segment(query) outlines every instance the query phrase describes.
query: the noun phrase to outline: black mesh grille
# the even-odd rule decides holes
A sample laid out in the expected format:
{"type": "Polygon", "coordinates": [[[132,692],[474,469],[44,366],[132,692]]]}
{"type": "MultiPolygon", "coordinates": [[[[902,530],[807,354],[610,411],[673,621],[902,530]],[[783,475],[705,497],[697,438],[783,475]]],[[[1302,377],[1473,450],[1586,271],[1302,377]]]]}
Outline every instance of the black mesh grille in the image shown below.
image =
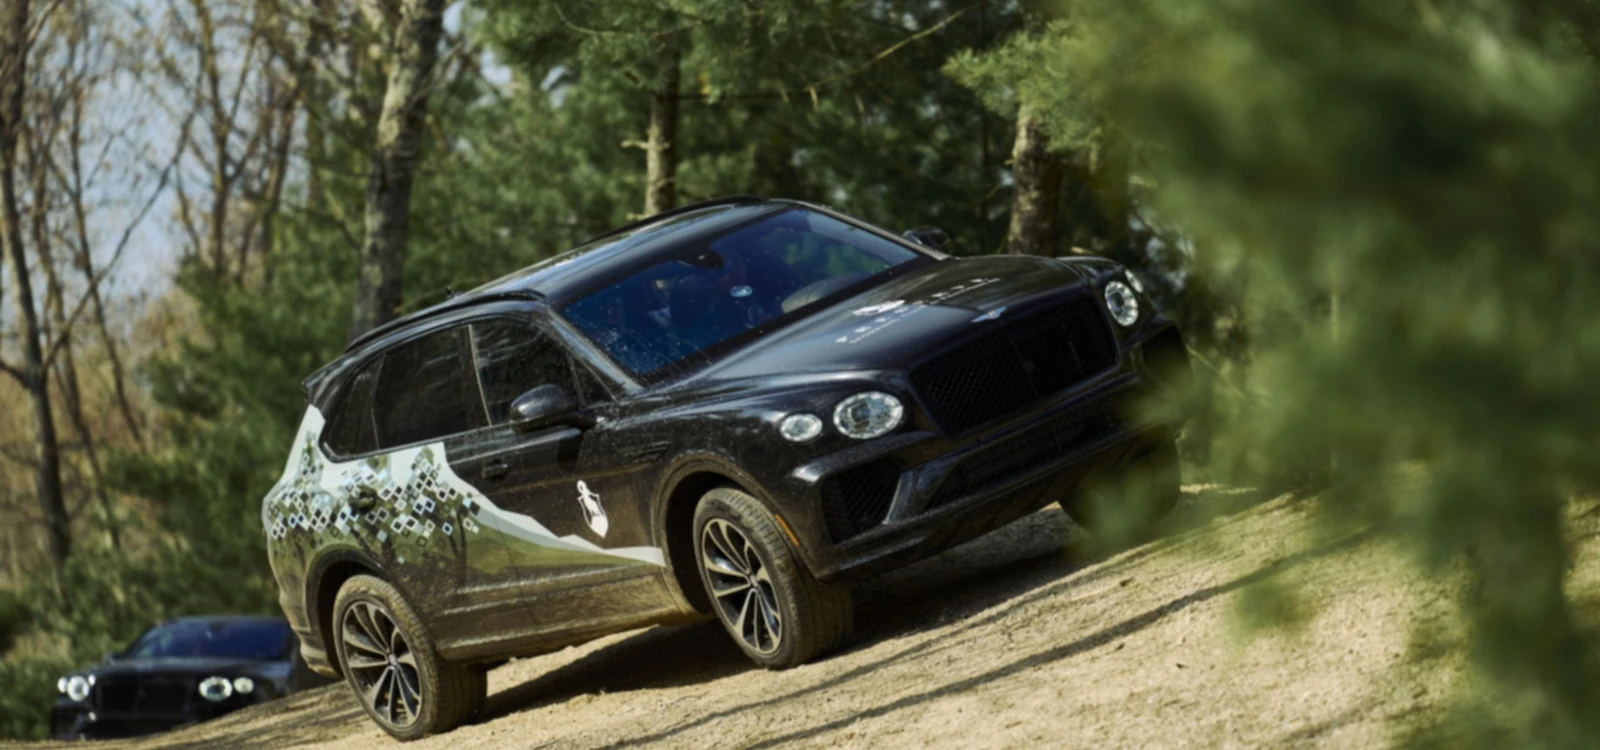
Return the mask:
{"type": "Polygon", "coordinates": [[[954,467],[929,503],[928,508],[936,508],[968,496],[984,492],[1068,453],[1114,430],[1119,423],[1113,411],[1101,404],[1070,411],[1019,435],[974,452],[954,467]]]}
{"type": "Polygon", "coordinates": [[[1090,297],[1082,297],[1009,325],[984,338],[955,349],[917,368],[912,375],[913,383],[935,422],[948,434],[961,434],[984,423],[1013,414],[1044,398],[1060,392],[1115,365],[1117,353],[1098,303],[1090,297]]]}
{"type": "Polygon", "coordinates": [[[821,487],[821,496],[826,524],[834,542],[841,542],[882,523],[889,509],[900,477],[900,470],[890,460],[880,460],[850,469],[825,479],[821,487]]]}
{"type": "Polygon", "coordinates": [[[141,677],[105,676],[97,679],[93,701],[97,711],[174,713],[185,711],[194,686],[190,680],[161,677],[141,677]]]}

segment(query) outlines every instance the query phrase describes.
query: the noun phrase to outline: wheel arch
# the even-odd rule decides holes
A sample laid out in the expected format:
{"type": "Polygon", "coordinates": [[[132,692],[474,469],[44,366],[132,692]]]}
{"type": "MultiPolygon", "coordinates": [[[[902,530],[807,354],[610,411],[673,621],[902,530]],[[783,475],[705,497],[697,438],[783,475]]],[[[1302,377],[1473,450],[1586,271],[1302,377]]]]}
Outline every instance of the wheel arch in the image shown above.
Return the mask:
{"type": "Polygon", "coordinates": [[[693,518],[699,499],[711,490],[721,487],[731,487],[750,495],[773,512],[772,505],[757,481],[722,456],[698,456],[683,460],[667,474],[659,493],[655,517],[665,551],[670,577],[677,587],[680,597],[696,611],[702,614],[712,614],[711,605],[700,581],[694,557],[693,518]]]}
{"type": "Polygon", "coordinates": [[[346,581],[358,575],[370,575],[382,579],[378,566],[364,556],[352,551],[337,551],[319,560],[308,577],[307,598],[307,614],[308,624],[321,643],[329,665],[342,678],[343,674],[334,643],[333,610],[338,593],[346,581]]]}

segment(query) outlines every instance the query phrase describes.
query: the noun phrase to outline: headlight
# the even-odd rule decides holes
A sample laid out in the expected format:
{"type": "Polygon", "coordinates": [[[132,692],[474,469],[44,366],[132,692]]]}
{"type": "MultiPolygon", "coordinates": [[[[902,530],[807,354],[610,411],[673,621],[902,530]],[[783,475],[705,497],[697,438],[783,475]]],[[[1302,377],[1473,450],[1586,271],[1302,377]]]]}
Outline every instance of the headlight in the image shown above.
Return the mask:
{"type": "Polygon", "coordinates": [[[871,439],[887,434],[901,424],[905,410],[898,398],[886,393],[871,391],[851,396],[840,402],[834,411],[833,420],[836,427],[842,433],[855,439],[871,439]]]}
{"type": "Polygon", "coordinates": [[[91,686],[90,680],[83,676],[77,675],[62,679],[57,685],[71,700],[80,702],[85,700],[89,695],[91,686]]]}
{"type": "Polygon", "coordinates": [[[1114,320],[1120,325],[1125,327],[1133,325],[1138,319],[1140,311],[1136,295],[1130,287],[1121,281],[1114,280],[1106,284],[1104,294],[1107,308],[1114,320]]]}
{"type": "Polygon", "coordinates": [[[233,680],[233,691],[238,694],[248,694],[254,691],[255,685],[253,680],[248,677],[238,677],[233,680]]]}
{"type": "Polygon", "coordinates": [[[233,695],[233,685],[226,677],[213,676],[200,681],[198,688],[199,695],[209,701],[214,702],[222,701],[233,695]]]}
{"type": "Polygon", "coordinates": [[[806,442],[816,438],[822,432],[823,426],[822,420],[812,414],[804,413],[790,414],[782,419],[779,425],[780,434],[787,440],[798,443],[806,442]]]}

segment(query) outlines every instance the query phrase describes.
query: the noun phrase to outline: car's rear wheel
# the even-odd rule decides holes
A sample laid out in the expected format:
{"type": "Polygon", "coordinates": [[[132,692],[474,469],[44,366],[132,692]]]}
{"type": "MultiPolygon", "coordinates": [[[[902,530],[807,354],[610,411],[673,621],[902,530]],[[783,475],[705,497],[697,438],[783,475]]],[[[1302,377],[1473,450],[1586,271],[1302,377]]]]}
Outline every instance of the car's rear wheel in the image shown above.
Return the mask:
{"type": "Polygon", "coordinates": [[[847,584],[818,582],[786,542],[776,520],[758,501],[742,491],[721,487],[706,494],[699,503],[694,518],[695,555],[703,584],[719,620],[743,651],[758,664],[769,669],[786,669],[808,662],[841,646],[853,626],[853,606],[847,584]]]}
{"type": "Polygon", "coordinates": [[[1179,459],[1175,441],[1168,439],[1155,444],[1107,475],[1089,478],[1071,497],[1062,499],[1060,504],[1072,519],[1089,531],[1117,545],[1144,540],[1152,535],[1158,522],[1172,511],[1181,497],[1179,459]]]}
{"type": "Polygon", "coordinates": [[[335,645],[345,678],[365,711],[380,727],[399,740],[408,741],[452,729],[481,710],[486,692],[485,672],[440,658],[417,613],[390,583],[365,574],[351,578],[340,589],[334,607],[335,645]]]}

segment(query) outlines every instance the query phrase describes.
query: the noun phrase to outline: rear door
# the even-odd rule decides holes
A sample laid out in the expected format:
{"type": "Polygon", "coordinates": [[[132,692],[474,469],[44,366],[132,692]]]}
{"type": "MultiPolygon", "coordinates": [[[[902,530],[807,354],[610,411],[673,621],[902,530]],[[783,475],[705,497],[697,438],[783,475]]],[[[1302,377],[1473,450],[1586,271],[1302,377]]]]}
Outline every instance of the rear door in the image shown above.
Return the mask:
{"type": "MultiPolygon", "coordinates": [[[[465,324],[431,331],[389,349],[376,364],[375,384],[370,399],[371,434],[378,450],[361,459],[350,481],[360,486],[353,493],[366,508],[358,521],[392,579],[429,620],[436,640],[447,655],[454,640],[515,627],[522,615],[520,578],[502,534],[484,524],[482,496],[465,478],[476,472],[474,448],[487,420],[475,387],[465,324]]],[[[365,425],[351,425],[348,430],[366,430],[365,425]]]]}

